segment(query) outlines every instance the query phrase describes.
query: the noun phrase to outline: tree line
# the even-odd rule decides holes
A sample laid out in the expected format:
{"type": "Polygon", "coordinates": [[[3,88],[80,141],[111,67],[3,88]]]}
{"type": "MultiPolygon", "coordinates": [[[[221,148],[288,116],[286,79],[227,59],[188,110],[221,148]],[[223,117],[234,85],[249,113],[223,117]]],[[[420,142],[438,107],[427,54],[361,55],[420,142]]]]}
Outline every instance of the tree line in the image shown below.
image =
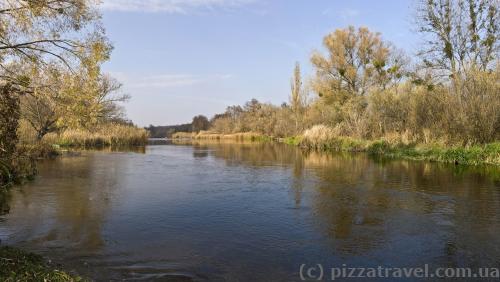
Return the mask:
{"type": "Polygon", "coordinates": [[[254,99],[242,105],[229,106],[224,113],[215,115],[210,121],[210,131],[218,133],[255,132],[277,137],[295,136],[316,125],[321,125],[332,135],[371,140],[382,138],[408,144],[429,143],[464,146],[498,141],[500,137],[500,96],[499,40],[500,32],[499,2],[494,0],[419,0],[415,8],[414,27],[424,39],[416,58],[411,58],[393,44],[383,39],[382,35],[365,27],[348,27],[336,30],[324,37],[323,42],[324,51],[315,51],[310,60],[314,70],[313,76],[303,82],[299,63],[295,66],[291,81],[290,101],[279,106],[260,102],[254,99]]]}

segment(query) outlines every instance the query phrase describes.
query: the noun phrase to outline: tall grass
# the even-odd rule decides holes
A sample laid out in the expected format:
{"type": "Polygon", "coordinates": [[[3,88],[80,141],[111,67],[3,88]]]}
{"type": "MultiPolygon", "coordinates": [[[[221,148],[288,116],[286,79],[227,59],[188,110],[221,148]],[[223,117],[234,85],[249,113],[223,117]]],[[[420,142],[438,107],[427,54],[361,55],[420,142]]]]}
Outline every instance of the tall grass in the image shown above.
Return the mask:
{"type": "Polygon", "coordinates": [[[95,130],[91,131],[83,129],[70,129],[57,133],[52,133],[45,136],[43,141],[65,147],[88,147],[111,146],[139,146],[147,144],[148,138],[148,134],[145,129],[139,128],[133,126],[117,124],[107,124],[97,127],[95,130]]]}
{"type": "Polygon", "coordinates": [[[335,151],[366,152],[376,155],[381,155],[392,158],[435,161],[459,164],[467,164],[471,165],[486,164],[500,165],[500,141],[482,145],[454,146],[446,146],[439,144],[408,143],[399,138],[383,138],[375,140],[369,140],[357,139],[346,136],[340,136],[336,130],[324,125],[317,125],[307,130],[303,133],[300,145],[307,148],[321,150],[335,151]]]}
{"type": "Polygon", "coordinates": [[[194,138],[195,135],[196,137],[196,133],[190,132],[177,132],[173,134],[172,133],[172,138],[175,139],[190,139],[194,138]]]}

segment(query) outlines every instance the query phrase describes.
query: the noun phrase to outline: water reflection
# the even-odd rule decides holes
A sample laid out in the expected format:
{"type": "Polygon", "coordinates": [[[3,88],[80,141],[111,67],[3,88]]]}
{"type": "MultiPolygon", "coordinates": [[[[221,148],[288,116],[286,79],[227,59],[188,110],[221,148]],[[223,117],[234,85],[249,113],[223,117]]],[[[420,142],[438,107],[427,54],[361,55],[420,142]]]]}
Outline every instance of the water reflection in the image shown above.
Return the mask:
{"type": "Polygon", "coordinates": [[[87,152],[40,163],[40,176],[32,183],[13,189],[8,197],[0,198],[0,207],[10,207],[10,213],[0,217],[0,239],[47,255],[82,273],[101,280],[134,278],[147,280],[178,279],[241,281],[267,280],[296,281],[298,266],[302,263],[322,263],[326,265],[415,266],[426,263],[438,266],[498,266],[500,259],[500,188],[498,167],[461,167],[431,163],[373,159],[364,154],[330,154],[302,151],[295,147],[270,143],[184,142],[166,145],[154,145],[138,152],[87,152]]]}
{"type": "Polygon", "coordinates": [[[41,247],[67,248],[65,247],[79,248],[82,253],[94,253],[103,247],[102,226],[110,207],[110,199],[112,199],[120,180],[118,174],[128,163],[126,157],[119,161],[112,155],[102,158],[98,158],[92,153],[79,153],[53,160],[42,161],[39,165],[39,176],[35,182],[28,183],[9,194],[13,194],[10,203],[12,207],[10,219],[3,228],[10,229],[10,222],[22,223],[24,229],[15,235],[15,239],[22,244],[30,245],[39,243],[41,247]]]}
{"type": "MultiPolygon", "coordinates": [[[[454,266],[459,265],[466,266],[497,265],[499,261],[500,241],[494,233],[500,231],[500,198],[499,169],[491,166],[470,167],[436,163],[380,159],[374,159],[365,154],[304,152],[296,148],[267,143],[226,144],[197,142],[194,148],[200,148],[203,144],[203,150],[212,150],[214,157],[224,160],[227,165],[245,165],[263,168],[270,165],[290,167],[292,179],[290,185],[296,207],[300,207],[304,190],[308,191],[310,197],[308,203],[312,209],[318,229],[325,233],[330,242],[330,246],[337,254],[352,255],[362,255],[368,252],[387,247],[395,240],[401,241],[418,239],[426,241],[430,245],[412,249],[429,253],[436,253],[434,259],[441,263],[454,266]],[[473,238],[478,236],[489,239],[479,243],[473,238]],[[309,182],[311,178],[315,179],[314,186],[309,182]],[[470,255],[464,257],[464,252],[470,255]]],[[[399,262],[412,263],[414,257],[398,257],[399,262]]]]}

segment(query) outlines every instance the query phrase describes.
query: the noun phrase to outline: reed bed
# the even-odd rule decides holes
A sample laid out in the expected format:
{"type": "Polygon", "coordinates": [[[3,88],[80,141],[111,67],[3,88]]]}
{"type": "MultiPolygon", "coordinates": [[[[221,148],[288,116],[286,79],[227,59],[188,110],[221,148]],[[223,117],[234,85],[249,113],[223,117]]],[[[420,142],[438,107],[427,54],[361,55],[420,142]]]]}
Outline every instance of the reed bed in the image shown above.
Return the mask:
{"type": "Polygon", "coordinates": [[[62,132],[49,134],[44,137],[44,141],[64,147],[89,147],[112,146],[141,146],[147,144],[148,138],[148,134],[145,129],[139,128],[133,126],[116,124],[109,124],[100,126],[93,131],[82,129],[74,129],[66,130],[62,132]]]}

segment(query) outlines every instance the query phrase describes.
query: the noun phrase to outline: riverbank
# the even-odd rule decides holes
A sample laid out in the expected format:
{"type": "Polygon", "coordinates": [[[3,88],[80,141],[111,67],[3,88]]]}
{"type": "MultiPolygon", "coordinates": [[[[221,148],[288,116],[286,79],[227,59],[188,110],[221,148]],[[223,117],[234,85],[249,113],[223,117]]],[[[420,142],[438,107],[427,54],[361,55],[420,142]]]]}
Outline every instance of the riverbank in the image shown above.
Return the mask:
{"type": "Polygon", "coordinates": [[[43,281],[60,282],[87,281],[81,277],[73,275],[61,270],[57,266],[53,265],[46,261],[39,255],[23,251],[16,248],[6,246],[2,246],[0,249],[0,280],[5,281],[43,281]]]}
{"type": "MultiPolygon", "coordinates": [[[[352,139],[347,137],[338,137],[323,143],[310,143],[306,141],[301,141],[297,143],[305,148],[323,151],[363,152],[366,152],[372,155],[378,155],[390,158],[423,161],[429,161],[471,165],[476,165],[487,164],[500,166],[500,142],[466,147],[444,147],[439,145],[427,144],[392,144],[387,141],[382,139],[373,141],[352,139]]],[[[287,138],[283,143],[293,144],[297,144],[296,138],[287,138]]]]}
{"type": "Polygon", "coordinates": [[[300,137],[284,139],[286,143],[297,144],[305,148],[330,151],[365,152],[374,155],[380,155],[386,157],[400,159],[433,161],[458,164],[475,165],[485,164],[496,165],[500,165],[500,142],[495,142],[487,144],[468,146],[446,145],[438,143],[432,143],[422,144],[405,140],[399,136],[396,138],[383,138],[376,140],[368,140],[356,139],[351,137],[337,136],[330,128],[323,126],[316,126],[306,130],[300,137]]]}
{"type": "Polygon", "coordinates": [[[372,155],[377,155],[397,159],[401,159],[450,163],[470,165],[476,165],[487,164],[500,166],[500,141],[482,145],[466,146],[448,146],[436,143],[423,144],[415,143],[406,143],[399,140],[380,139],[376,140],[365,140],[348,137],[337,136],[327,133],[323,130],[314,127],[305,131],[302,135],[284,138],[276,138],[252,132],[228,134],[222,134],[207,132],[193,133],[181,132],[174,134],[173,138],[177,140],[182,139],[205,140],[223,140],[246,141],[274,141],[295,146],[299,146],[305,149],[321,151],[354,152],[365,152],[372,155]]]}

